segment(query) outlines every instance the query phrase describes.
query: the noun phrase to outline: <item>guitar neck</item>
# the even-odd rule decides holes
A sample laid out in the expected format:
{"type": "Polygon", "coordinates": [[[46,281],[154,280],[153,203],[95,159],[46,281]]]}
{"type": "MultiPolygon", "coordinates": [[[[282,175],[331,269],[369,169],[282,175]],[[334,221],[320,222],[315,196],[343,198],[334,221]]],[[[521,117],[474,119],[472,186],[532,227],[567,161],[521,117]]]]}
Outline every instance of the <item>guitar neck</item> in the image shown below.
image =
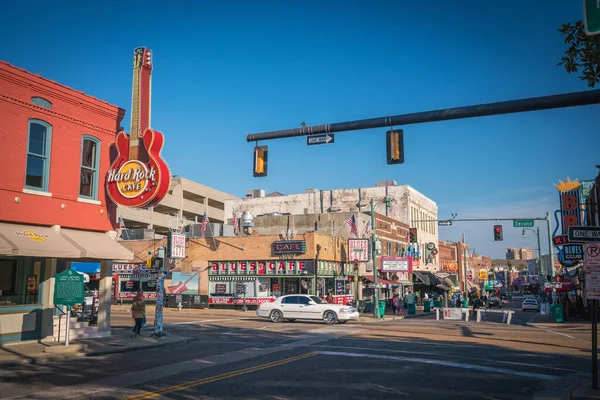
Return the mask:
{"type": "MultiPolygon", "coordinates": [[[[133,88],[132,93],[131,122],[130,137],[129,160],[137,160],[138,158],[140,126],[139,121],[140,85],[139,81],[140,73],[140,69],[137,60],[134,60],[133,88]]],[[[138,57],[137,53],[134,57],[138,57]]]]}

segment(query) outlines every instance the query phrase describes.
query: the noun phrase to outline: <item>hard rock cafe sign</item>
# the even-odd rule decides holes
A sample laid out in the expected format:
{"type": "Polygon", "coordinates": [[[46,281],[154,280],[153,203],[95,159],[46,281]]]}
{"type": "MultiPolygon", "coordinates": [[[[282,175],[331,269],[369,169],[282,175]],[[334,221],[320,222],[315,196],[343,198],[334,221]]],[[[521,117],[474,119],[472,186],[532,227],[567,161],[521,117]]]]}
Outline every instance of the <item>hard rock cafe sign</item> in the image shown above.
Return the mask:
{"type": "Polygon", "coordinates": [[[134,73],[131,130],[130,136],[121,131],[116,138],[117,157],[113,162],[108,172],[106,180],[107,193],[115,204],[128,207],[148,207],[158,204],[164,197],[168,191],[170,184],[170,172],[166,163],[162,158],[161,153],[164,143],[164,137],[162,133],[149,128],[150,122],[150,77],[152,68],[151,51],[142,47],[134,50],[134,73]]]}

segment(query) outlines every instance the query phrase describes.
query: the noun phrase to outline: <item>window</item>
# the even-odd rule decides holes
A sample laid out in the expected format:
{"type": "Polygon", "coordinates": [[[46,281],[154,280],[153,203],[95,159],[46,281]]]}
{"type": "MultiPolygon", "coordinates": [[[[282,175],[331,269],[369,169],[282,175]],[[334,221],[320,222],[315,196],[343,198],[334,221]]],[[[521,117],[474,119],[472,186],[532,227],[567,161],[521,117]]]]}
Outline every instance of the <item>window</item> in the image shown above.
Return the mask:
{"type": "Polygon", "coordinates": [[[391,241],[387,241],[387,255],[389,256],[393,254],[392,251],[392,243],[391,241]]]}
{"type": "Polygon", "coordinates": [[[309,303],[310,299],[307,297],[302,296],[298,297],[298,304],[305,305],[309,305],[309,303]]]}
{"type": "Polygon", "coordinates": [[[98,181],[99,159],[99,140],[89,136],[84,136],[82,142],[81,166],[79,195],[86,198],[97,199],[98,195],[98,181]]]}
{"type": "Polygon", "coordinates": [[[48,191],[49,172],[51,133],[52,127],[44,121],[33,119],[29,121],[28,132],[28,140],[25,187],[31,189],[44,191],[48,191]]]}
{"type": "Polygon", "coordinates": [[[290,296],[283,298],[282,301],[283,304],[298,304],[298,296],[290,296]]]}

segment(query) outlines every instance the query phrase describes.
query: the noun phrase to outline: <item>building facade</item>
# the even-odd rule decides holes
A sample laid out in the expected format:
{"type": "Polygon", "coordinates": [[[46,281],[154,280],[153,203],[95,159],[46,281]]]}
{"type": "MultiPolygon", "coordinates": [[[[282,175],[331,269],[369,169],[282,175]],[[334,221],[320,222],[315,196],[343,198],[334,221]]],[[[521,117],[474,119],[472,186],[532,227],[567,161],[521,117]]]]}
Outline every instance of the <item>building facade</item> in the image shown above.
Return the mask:
{"type": "Polygon", "coordinates": [[[102,266],[99,287],[100,307],[95,335],[110,335],[110,260],[130,258],[132,254],[116,242],[111,220],[116,210],[107,200],[104,188],[105,177],[110,163],[110,148],[125,112],[122,109],[6,63],[0,62],[0,149],[3,159],[3,166],[0,170],[0,283],[0,343],[34,339],[53,340],[55,319],[54,294],[54,281],[57,273],[69,269],[72,260],[100,261],[102,266]]]}
{"type": "Polygon", "coordinates": [[[140,239],[149,238],[147,234],[167,234],[173,221],[169,221],[169,215],[185,218],[186,224],[201,223],[205,211],[210,222],[216,224],[223,224],[233,215],[225,213],[225,201],[237,199],[237,197],[181,177],[172,177],[169,192],[158,205],[144,209],[140,208],[118,207],[117,214],[122,219],[125,226],[128,230],[124,232],[125,236],[131,236],[130,239],[140,239]],[[145,229],[154,232],[144,232],[145,229]]]}
{"type": "Polygon", "coordinates": [[[507,248],[506,255],[506,259],[517,260],[527,260],[535,258],[535,253],[534,249],[528,248],[507,248]]]}
{"type": "Polygon", "coordinates": [[[225,215],[231,215],[235,213],[239,215],[246,211],[257,217],[262,215],[277,214],[303,215],[348,212],[362,213],[371,211],[370,200],[374,201],[374,212],[409,226],[417,228],[417,242],[415,246],[420,256],[427,259],[426,254],[430,255],[429,262],[420,262],[414,269],[439,270],[437,250],[431,256],[431,252],[426,245],[433,242],[432,249],[438,249],[438,234],[436,221],[438,209],[436,203],[406,184],[399,186],[393,181],[384,181],[379,183],[377,187],[333,190],[306,189],[305,193],[280,196],[265,196],[263,190],[255,190],[251,196],[244,199],[229,200],[225,202],[225,215]],[[386,197],[392,200],[391,209],[381,200],[386,197]]]}

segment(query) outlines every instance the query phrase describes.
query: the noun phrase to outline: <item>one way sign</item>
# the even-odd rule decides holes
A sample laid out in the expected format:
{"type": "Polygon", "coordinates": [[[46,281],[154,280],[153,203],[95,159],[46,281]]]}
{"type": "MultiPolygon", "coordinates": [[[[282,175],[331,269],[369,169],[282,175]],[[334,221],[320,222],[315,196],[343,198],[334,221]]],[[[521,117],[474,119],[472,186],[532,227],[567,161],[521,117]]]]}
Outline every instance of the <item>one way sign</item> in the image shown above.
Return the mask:
{"type": "Polygon", "coordinates": [[[334,134],[322,134],[318,135],[312,135],[307,137],[307,145],[312,145],[327,144],[334,143],[334,134]]]}

